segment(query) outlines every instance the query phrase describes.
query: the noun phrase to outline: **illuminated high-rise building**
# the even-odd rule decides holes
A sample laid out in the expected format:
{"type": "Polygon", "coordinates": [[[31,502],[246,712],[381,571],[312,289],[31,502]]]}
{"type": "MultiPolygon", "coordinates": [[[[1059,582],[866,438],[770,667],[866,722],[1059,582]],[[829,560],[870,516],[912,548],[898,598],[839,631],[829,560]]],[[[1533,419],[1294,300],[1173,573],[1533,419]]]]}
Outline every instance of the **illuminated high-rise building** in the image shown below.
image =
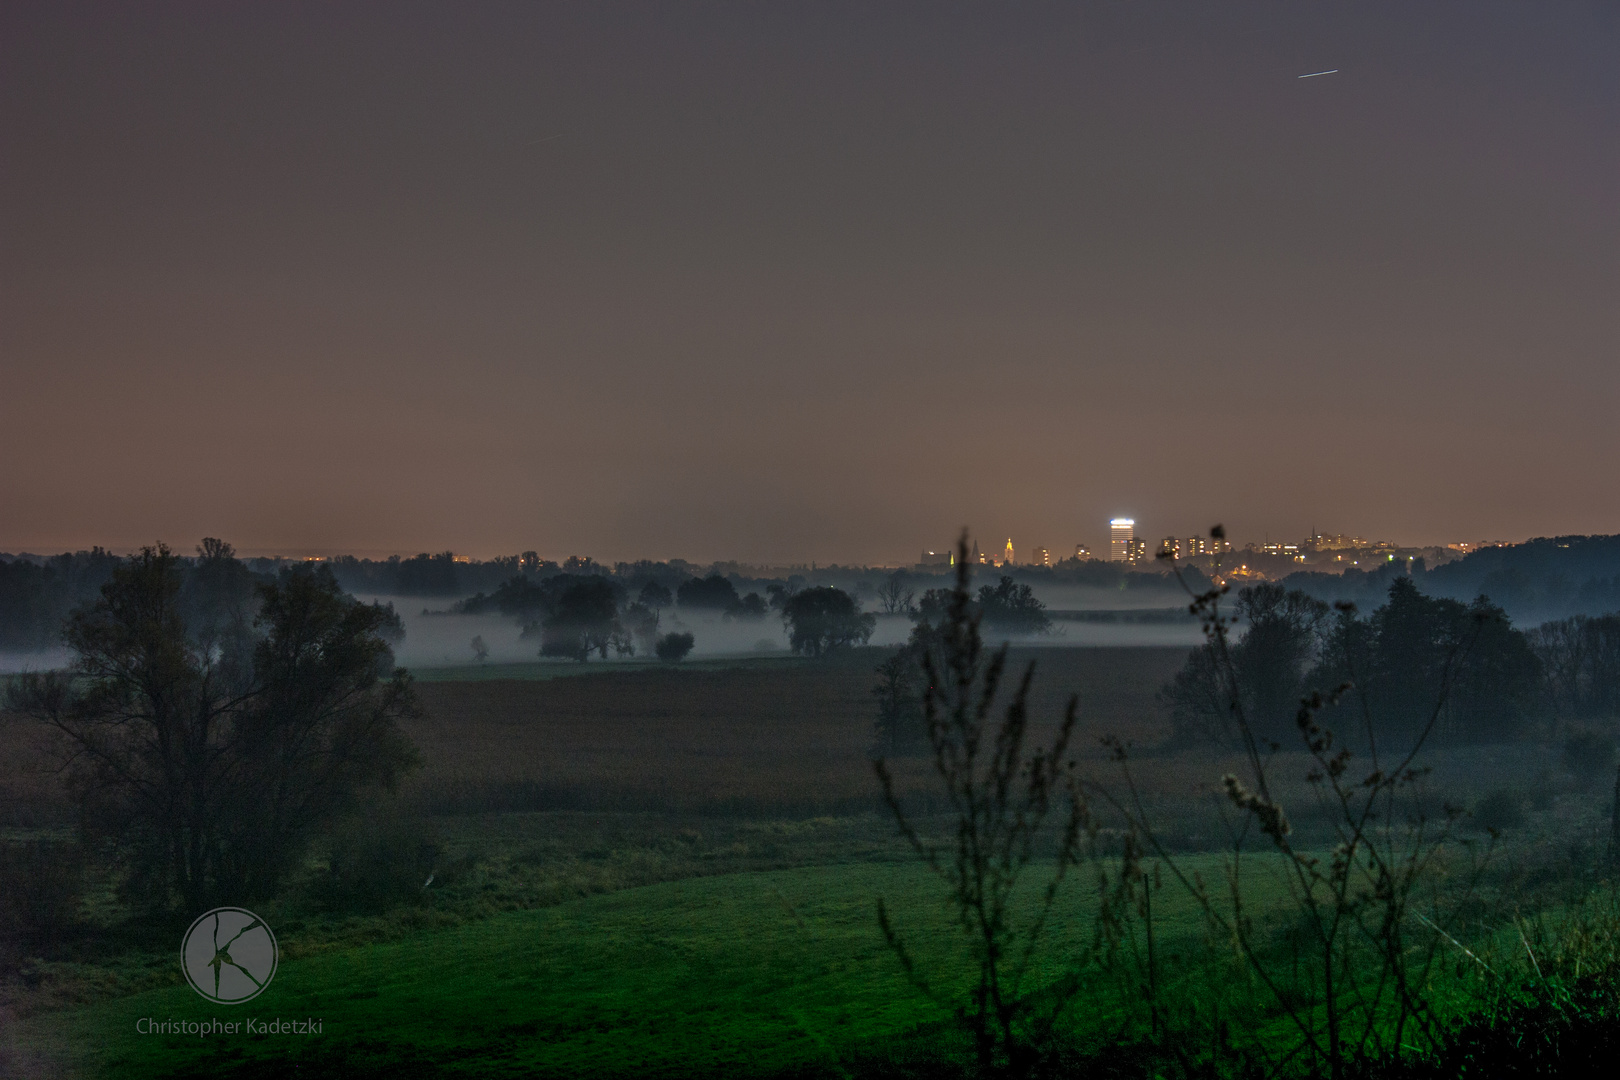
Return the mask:
{"type": "Polygon", "coordinates": [[[1003,565],[1013,565],[1015,561],[1015,554],[1013,545],[1011,539],[1007,539],[1002,561],[1003,565]]]}
{"type": "Polygon", "coordinates": [[[1130,560],[1132,543],[1135,538],[1134,519],[1128,518],[1115,518],[1110,521],[1110,538],[1109,561],[1122,563],[1130,560]]]}
{"type": "Polygon", "coordinates": [[[1091,553],[1089,547],[1083,544],[1077,544],[1074,556],[1076,560],[1086,560],[1091,558],[1091,553]]]}
{"type": "Polygon", "coordinates": [[[1051,555],[1048,549],[1039,546],[1033,549],[1031,560],[1031,565],[1050,567],[1052,563],[1051,555]]]}

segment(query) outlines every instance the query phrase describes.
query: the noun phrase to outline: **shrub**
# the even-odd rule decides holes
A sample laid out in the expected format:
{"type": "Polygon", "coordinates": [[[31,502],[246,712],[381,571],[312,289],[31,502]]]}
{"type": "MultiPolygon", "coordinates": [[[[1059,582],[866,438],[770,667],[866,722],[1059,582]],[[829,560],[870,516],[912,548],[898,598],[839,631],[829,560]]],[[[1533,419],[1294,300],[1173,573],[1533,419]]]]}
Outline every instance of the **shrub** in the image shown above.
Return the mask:
{"type": "Polygon", "coordinates": [[[328,870],[319,887],[326,907],[336,911],[378,912],[399,904],[419,901],[442,855],[442,845],[426,822],[410,816],[381,810],[349,820],[332,838],[328,870]]]}
{"type": "Polygon", "coordinates": [[[1450,1031],[1435,1052],[1425,1058],[1368,1062],[1360,1074],[1368,1080],[1434,1080],[1463,1076],[1524,1077],[1602,1075],[1612,1072],[1615,1055],[1620,1052],[1620,1025],[1614,1021],[1620,1009],[1615,970],[1611,967],[1568,981],[1528,981],[1450,1031]]]}
{"type": "Polygon", "coordinates": [[[1524,824],[1523,798],[1518,792],[1505,788],[1497,788],[1487,793],[1477,802],[1471,815],[1475,824],[1484,829],[1498,832],[1524,824]]]}
{"type": "Polygon", "coordinates": [[[25,843],[0,844],[0,962],[11,952],[58,933],[77,922],[84,890],[83,857],[77,844],[37,841],[25,843]]]}
{"type": "Polygon", "coordinates": [[[1606,734],[1589,730],[1573,732],[1566,742],[1563,753],[1563,765],[1571,773],[1582,788],[1588,788],[1607,777],[1615,764],[1616,748],[1614,739],[1606,734]]]}
{"type": "Polygon", "coordinates": [[[694,649],[695,637],[691,632],[671,632],[658,639],[655,650],[659,659],[668,662],[677,662],[685,658],[694,649]]]}

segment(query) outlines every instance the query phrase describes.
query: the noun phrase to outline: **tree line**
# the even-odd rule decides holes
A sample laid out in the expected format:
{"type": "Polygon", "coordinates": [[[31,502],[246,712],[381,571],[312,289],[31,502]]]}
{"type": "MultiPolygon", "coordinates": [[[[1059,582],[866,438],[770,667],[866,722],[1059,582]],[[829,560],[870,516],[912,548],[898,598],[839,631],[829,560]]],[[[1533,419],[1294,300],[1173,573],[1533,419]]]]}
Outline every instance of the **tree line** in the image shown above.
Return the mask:
{"type": "Polygon", "coordinates": [[[774,611],[781,618],[793,652],[817,657],[868,641],[875,628],[875,616],[862,612],[856,599],[832,585],[795,589],[773,582],[767,599],[755,591],[742,596],[731,581],[717,574],[690,578],[673,590],[656,580],[645,580],[633,597],[625,582],[600,574],[569,574],[537,579],[517,574],[489,595],[480,594],[459,603],[453,610],[465,614],[500,613],[522,624],[521,638],[538,640],[540,656],[587,661],[593,654],[602,658],[652,654],[665,661],[680,661],[694,648],[695,636],[689,631],[661,632],[663,612],[671,608],[720,614],[725,619],[760,622],[774,611]]]}
{"type": "Polygon", "coordinates": [[[1522,623],[1605,613],[1620,609],[1620,536],[1593,535],[1538,538],[1508,546],[1482,548],[1453,561],[1430,567],[1422,559],[1389,561],[1367,569],[1353,567],[1338,573],[1304,571],[1282,578],[1282,584],[1328,602],[1351,602],[1366,608],[1378,606],[1394,577],[1411,577],[1424,594],[1461,601],[1488,594],[1496,604],[1522,623]]]}
{"type": "Polygon", "coordinates": [[[93,599],[121,560],[97,546],[89,551],[61,554],[39,562],[26,559],[0,560],[0,648],[26,650],[48,647],[58,643],[64,623],[74,609],[93,599]]]}
{"type": "MultiPolygon", "coordinates": [[[[537,578],[522,574],[512,576],[490,594],[480,593],[456,604],[451,611],[461,614],[502,614],[523,626],[521,638],[538,640],[540,656],[588,660],[593,654],[602,658],[654,654],[663,659],[680,659],[690,650],[693,635],[660,633],[665,609],[717,613],[727,620],[762,621],[774,613],[781,619],[792,652],[814,658],[868,642],[875,630],[877,614],[863,611],[858,598],[834,585],[804,586],[802,578],[769,583],[764,597],[757,592],[742,594],[731,580],[718,574],[689,577],[672,588],[648,577],[633,595],[631,583],[605,574],[573,574],[537,578]]],[[[1052,620],[1030,586],[1003,575],[996,584],[981,587],[973,604],[975,611],[993,630],[1015,636],[1049,632],[1052,620]]],[[[928,589],[918,598],[902,572],[895,572],[876,593],[886,614],[902,615],[923,623],[937,622],[950,590],[928,589]]],[[[488,656],[481,638],[473,645],[476,655],[488,656]]]]}
{"type": "Polygon", "coordinates": [[[1350,603],[1333,606],[1284,584],[1264,583],[1239,590],[1234,617],[1246,630],[1230,647],[1229,672],[1209,644],[1198,648],[1160,696],[1171,714],[1174,741],[1234,743],[1233,701],[1239,702],[1255,735],[1280,744],[1291,739],[1300,700],[1313,692],[1327,694],[1349,684],[1352,703],[1365,718],[1360,731],[1343,733],[1362,742],[1405,739],[1428,723],[1431,703],[1444,697],[1433,735],[1438,742],[1473,743],[1505,741],[1543,732],[1555,722],[1613,716],[1620,701],[1620,615],[1551,621],[1526,632],[1514,627],[1504,609],[1482,594],[1471,602],[1425,595],[1411,577],[1397,576],[1389,580],[1382,605],[1364,615],[1350,603]]]}

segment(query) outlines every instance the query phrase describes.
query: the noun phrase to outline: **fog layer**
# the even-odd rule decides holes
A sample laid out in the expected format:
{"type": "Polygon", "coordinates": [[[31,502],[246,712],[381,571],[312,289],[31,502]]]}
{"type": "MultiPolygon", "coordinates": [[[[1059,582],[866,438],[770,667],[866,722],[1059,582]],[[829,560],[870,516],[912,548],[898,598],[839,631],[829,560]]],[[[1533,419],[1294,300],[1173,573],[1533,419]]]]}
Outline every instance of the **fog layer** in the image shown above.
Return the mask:
{"type": "MultiPolygon", "coordinates": [[[[363,600],[394,604],[406,626],[406,639],[395,647],[398,662],[405,667],[428,668],[476,664],[473,638],[481,638],[490,664],[533,662],[540,660],[538,638],[523,638],[521,623],[505,616],[452,614],[425,608],[420,597],[363,596],[363,600]]],[[[663,611],[659,632],[685,631],[695,635],[692,659],[786,654],[790,645],[782,621],[775,613],[759,619],[728,618],[717,612],[676,608],[663,611]]],[[[1198,624],[1190,620],[1143,622],[1079,621],[1057,618],[1046,635],[1018,638],[1018,644],[1032,646],[1135,646],[1196,645],[1203,640],[1198,624]]],[[[1067,588],[1051,590],[1064,596],[1042,597],[1052,610],[1083,610],[1093,614],[1114,611],[1127,612],[1173,608],[1167,593],[1158,604],[1128,603],[1124,594],[1067,588]]],[[[879,615],[870,645],[891,646],[905,643],[914,624],[906,615],[879,615]]],[[[987,630],[987,640],[998,641],[1006,637],[987,630]]],[[[638,646],[636,659],[649,659],[646,651],[638,646]]]]}

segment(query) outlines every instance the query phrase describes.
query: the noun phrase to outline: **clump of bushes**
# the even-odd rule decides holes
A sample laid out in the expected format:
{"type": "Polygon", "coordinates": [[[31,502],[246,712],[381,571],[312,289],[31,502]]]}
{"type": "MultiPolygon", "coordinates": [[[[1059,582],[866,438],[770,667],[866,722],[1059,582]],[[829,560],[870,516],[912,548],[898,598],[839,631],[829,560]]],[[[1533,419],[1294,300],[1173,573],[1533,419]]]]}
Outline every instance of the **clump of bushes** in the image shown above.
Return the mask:
{"type": "Polygon", "coordinates": [[[660,660],[667,662],[677,662],[685,658],[692,650],[695,644],[695,636],[689,632],[671,632],[659,638],[655,647],[656,654],[660,660]]]}
{"type": "Polygon", "coordinates": [[[75,844],[46,841],[0,844],[0,968],[20,958],[23,952],[78,922],[84,891],[84,862],[81,848],[75,844]]]}
{"type": "Polygon", "coordinates": [[[1582,730],[1571,734],[1565,744],[1562,761],[1564,766],[1573,776],[1580,787],[1589,788],[1608,777],[1614,768],[1616,755],[1616,743],[1610,735],[1590,730],[1582,730]]]}
{"type": "Polygon", "coordinates": [[[403,903],[417,902],[424,896],[442,856],[444,847],[426,821],[406,815],[381,810],[351,819],[331,837],[328,867],[317,888],[324,906],[334,911],[376,913],[403,903]]]}
{"type": "Polygon", "coordinates": [[[1521,826],[1525,819],[1522,796],[1516,791],[1506,788],[1496,788],[1482,796],[1476,804],[1471,816],[1475,824],[1484,829],[1498,832],[1521,826]]]}
{"type": "Polygon", "coordinates": [[[1611,967],[1570,980],[1526,981],[1489,1008],[1463,1022],[1447,1034],[1435,1052],[1425,1056],[1369,1063],[1360,1074],[1368,1080],[1435,1080],[1463,1076],[1526,1077],[1612,1073],[1615,1056],[1620,1053],[1620,989],[1615,968],[1611,967]]]}

